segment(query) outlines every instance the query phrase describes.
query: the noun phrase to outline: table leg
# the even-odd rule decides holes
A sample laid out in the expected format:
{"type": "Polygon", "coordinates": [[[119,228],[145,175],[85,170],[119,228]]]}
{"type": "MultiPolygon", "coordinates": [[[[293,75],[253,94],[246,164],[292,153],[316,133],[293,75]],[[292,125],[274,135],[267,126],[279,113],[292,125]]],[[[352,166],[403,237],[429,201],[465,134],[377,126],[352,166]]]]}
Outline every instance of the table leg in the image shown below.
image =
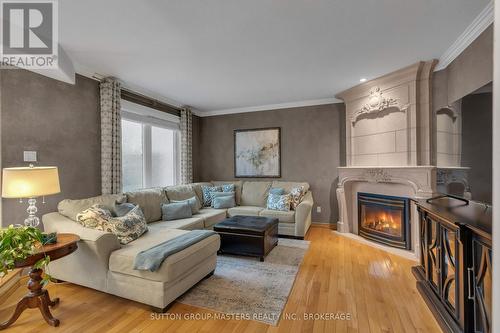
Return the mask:
{"type": "Polygon", "coordinates": [[[5,322],[0,324],[0,330],[5,329],[14,323],[19,317],[23,311],[29,308],[38,308],[40,311],[43,317],[49,325],[57,327],[60,323],[58,319],[54,318],[51,313],[49,307],[53,307],[59,303],[58,297],[53,300],[50,299],[48,291],[44,289],[41,283],[43,270],[39,269],[32,269],[29,274],[28,289],[31,291],[19,301],[13,314],[10,319],[5,322]]]}

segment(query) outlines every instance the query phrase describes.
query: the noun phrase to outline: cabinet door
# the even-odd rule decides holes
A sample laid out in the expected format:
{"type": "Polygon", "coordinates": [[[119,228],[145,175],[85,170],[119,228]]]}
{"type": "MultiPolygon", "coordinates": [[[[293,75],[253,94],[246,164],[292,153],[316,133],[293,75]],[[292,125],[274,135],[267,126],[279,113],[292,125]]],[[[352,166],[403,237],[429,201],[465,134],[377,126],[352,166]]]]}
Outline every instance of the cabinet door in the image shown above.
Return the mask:
{"type": "Polygon", "coordinates": [[[448,310],[457,320],[459,317],[459,308],[458,303],[459,299],[458,294],[459,276],[458,271],[459,273],[460,258],[458,258],[459,252],[457,251],[458,247],[457,231],[441,225],[441,267],[442,289],[441,296],[448,310]]]}
{"type": "Polygon", "coordinates": [[[492,251],[490,246],[480,241],[479,239],[473,238],[472,246],[473,254],[473,267],[468,269],[469,277],[469,299],[474,300],[474,318],[475,332],[491,332],[492,289],[492,264],[491,266],[492,251]]]}
{"type": "Polygon", "coordinates": [[[427,224],[427,269],[428,267],[427,277],[431,287],[432,287],[439,296],[440,292],[441,281],[440,274],[440,224],[436,221],[427,216],[426,218],[427,224]]]}
{"type": "Polygon", "coordinates": [[[427,227],[426,216],[423,212],[419,210],[418,212],[419,214],[419,233],[420,239],[419,237],[420,247],[420,264],[426,274],[427,274],[428,270],[427,263],[426,257],[427,259],[427,227]]]}

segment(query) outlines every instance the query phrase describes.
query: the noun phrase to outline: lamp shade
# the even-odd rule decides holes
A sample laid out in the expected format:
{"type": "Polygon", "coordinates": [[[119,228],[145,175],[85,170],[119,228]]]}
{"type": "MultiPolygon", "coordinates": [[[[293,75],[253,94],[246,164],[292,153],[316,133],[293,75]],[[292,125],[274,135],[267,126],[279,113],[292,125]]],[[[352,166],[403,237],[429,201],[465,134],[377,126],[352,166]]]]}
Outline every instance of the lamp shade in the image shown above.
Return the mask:
{"type": "Polygon", "coordinates": [[[32,198],[59,193],[60,189],[59,179],[57,167],[17,167],[13,168],[3,168],[2,187],[2,197],[7,198],[32,198]]]}

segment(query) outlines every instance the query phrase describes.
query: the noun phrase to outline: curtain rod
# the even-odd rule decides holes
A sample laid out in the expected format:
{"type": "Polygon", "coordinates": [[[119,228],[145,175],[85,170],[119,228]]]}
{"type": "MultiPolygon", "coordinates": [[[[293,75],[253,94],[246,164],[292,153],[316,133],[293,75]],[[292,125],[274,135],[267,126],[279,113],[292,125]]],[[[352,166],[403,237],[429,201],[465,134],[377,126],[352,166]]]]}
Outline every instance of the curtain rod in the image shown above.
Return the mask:
{"type": "Polygon", "coordinates": [[[176,116],[180,116],[181,108],[171,105],[162,102],[151,98],[141,94],[136,93],[127,89],[121,88],[121,98],[128,101],[167,113],[172,114],[176,116]]]}

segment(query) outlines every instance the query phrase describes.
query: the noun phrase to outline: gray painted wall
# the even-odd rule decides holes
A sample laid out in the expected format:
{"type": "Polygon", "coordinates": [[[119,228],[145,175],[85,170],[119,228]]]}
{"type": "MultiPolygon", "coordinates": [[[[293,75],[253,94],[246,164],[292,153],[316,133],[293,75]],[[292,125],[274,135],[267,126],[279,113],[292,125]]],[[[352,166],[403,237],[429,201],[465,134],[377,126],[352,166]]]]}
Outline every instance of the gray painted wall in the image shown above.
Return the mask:
{"type": "Polygon", "coordinates": [[[340,157],[341,147],[345,146],[345,137],[342,130],[345,108],[343,103],[326,105],[237,114],[225,115],[200,118],[200,131],[199,144],[200,158],[203,163],[196,172],[199,176],[196,180],[202,181],[234,179],[234,145],[233,130],[268,127],[281,127],[282,161],[282,180],[299,181],[306,181],[310,183],[315,202],[313,210],[313,222],[337,223],[338,211],[336,196],[336,187],[338,179],[337,167],[341,165],[340,157]],[[318,205],[322,208],[322,213],[315,213],[318,205]]]}
{"type": "MultiPolygon", "coordinates": [[[[46,198],[47,203],[38,205],[39,215],[56,210],[57,203],[64,198],[82,198],[97,195],[101,193],[100,174],[100,127],[98,82],[78,75],[74,86],[23,70],[2,70],[1,85],[1,103],[2,117],[1,130],[2,166],[7,167],[27,165],[23,162],[23,150],[34,150],[38,152],[39,165],[54,165],[59,167],[61,187],[61,193],[46,198]]],[[[23,222],[26,215],[26,203],[21,204],[15,199],[3,199],[3,225],[23,222]]]]}
{"type": "Polygon", "coordinates": [[[484,202],[492,203],[492,109],[492,93],[470,94],[462,99],[462,166],[471,168],[468,175],[473,199],[484,202]]]}

